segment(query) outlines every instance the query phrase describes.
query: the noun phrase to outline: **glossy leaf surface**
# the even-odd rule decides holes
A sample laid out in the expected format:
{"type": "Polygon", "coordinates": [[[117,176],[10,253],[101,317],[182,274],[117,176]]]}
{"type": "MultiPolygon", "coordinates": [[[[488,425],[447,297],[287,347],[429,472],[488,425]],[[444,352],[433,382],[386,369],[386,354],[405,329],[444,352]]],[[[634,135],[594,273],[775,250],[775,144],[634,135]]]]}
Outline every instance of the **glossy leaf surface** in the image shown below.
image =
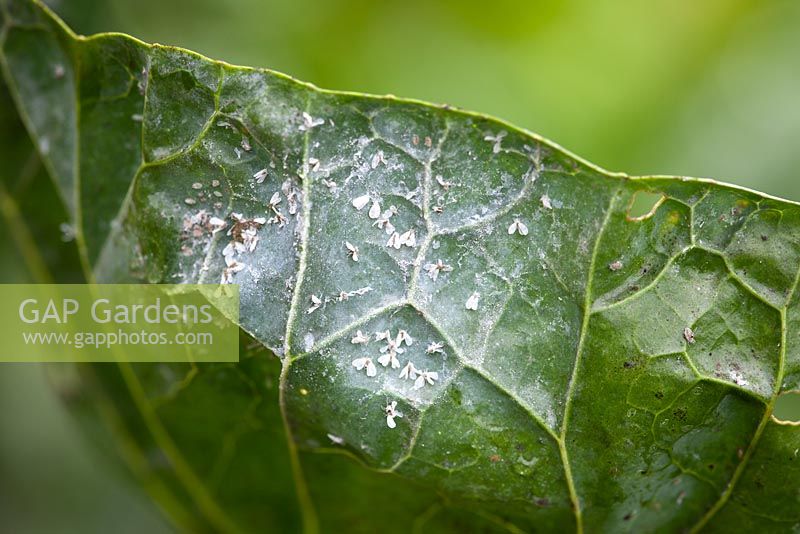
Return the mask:
{"type": "Polygon", "coordinates": [[[710,181],[625,175],[603,171],[543,139],[491,118],[414,101],[323,91],[268,70],[233,67],[180,49],[142,43],[124,35],[75,36],[39,5],[17,0],[3,3],[2,61],[22,116],[70,211],[85,265],[97,281],[234,282],[242,287],[241,325],[249,346],[239,366],[124,365],[86,369],[87,389],[108,400],[153,490],[181,523],[195,530],[321,529],[396,530],[630,531],[727,529],[744,524],[780,531],[799,525],[798,427],[777,424],[769,417],[777,395],[800,387],[800,298],[796,291],[800,266],[800,206],[710,181]]]}

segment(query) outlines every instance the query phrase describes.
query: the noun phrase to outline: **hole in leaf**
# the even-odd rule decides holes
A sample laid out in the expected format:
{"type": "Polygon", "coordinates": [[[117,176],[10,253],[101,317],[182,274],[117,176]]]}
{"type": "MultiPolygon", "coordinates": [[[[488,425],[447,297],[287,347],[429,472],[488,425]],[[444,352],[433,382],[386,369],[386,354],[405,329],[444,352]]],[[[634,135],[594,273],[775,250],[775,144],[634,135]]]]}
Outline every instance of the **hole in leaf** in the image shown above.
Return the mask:
{"type": "Polygon", "coordinates": [[[778,395],[773,411],[773,416],[778,422],[786,424],[793,424],[800,425],[800,391],[792,391],[778,395]]]}
{"type": "Polygon", "coordinates": [[[631,200],[626,216],[627,220],[637,222],[645,220],[653,216],[659,207],[667,197],[660,193],[655,193],[647,191],[637,191],[631,200]]]}

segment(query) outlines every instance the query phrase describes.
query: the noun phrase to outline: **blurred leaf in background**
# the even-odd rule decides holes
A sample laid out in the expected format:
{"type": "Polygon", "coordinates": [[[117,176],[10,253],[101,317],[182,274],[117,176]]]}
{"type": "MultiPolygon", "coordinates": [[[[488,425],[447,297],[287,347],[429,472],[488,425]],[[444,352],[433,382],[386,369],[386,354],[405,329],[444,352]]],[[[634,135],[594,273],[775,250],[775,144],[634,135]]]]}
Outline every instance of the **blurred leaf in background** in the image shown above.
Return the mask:
{"type": "Polygon", "coordinates": [[[636,174],[674,174],[717,178],[792,199],[800,199],[796,144],[800,136],[800,62],[796,61],[800,38],[800,3],[793,0],[671,0],[598,2],[590,0],[493,1],[461,0],[395,2],[288,0],[180,0],[168,3],[144,0],[115,2],[96,10],[107,13],[106,29],[125,31],[148,41],[175,44],[235,63],[273,68],[326,88],[391,94],[450,104],[495,115],[549,138],[605,168],[636,174]]]}
{"type": "MultiPolygon", "coordinates": [[[[671,0],[599,2],[588,0],[541,0],[528,2],[460,0],[394,2],[286,0],[119,0],[112,2],[61,0],[49,3],[78,32],[122,31],[148,41],[183,46],[232,63],[269,67],[328,88],[392,94],[451,104],[492,114],[543,135],[605,168],[636,174],[677,174],[714,177],[799,201],[800,77],[800,4],[793,0],[671,0]]],[[[154,507],[107,476],[42,377],[39,366],[4,366],[0,375],[0,516],[13,531],[99,532],[128,526],[131,532],[166,529],[154,507]],[[114,517],[126,517],[125,526],[114,517]]],[[[0,91],[0,179],[13,204],[2,204],[6,222],[0,226],[0,273],[3,282],[29,281],[37,272],[36,261],[54,268],[59,281],[74,280],[80,273],[70,244],[62,242],[60,225],[66,218],[57,207],[57,198],[17,121],[7,93],[0,91]],[[11,205],[29,225],[30,238],[43,247],[38,259],[25,251],[23,236],[7,223],[11,205]]]]}
{"type": "MultiPolygon", "coordinates": [[[[72,365],[3,364],[0,373],[0,532],[87,532],[152,533],[169,532],[169,528],[156,508],[120,469],[114,445],[109,442],[103,451],[79,429],[67,406],[97,401],[78,396],[72,365]]],[[[84,279],[62,202],[16,113],[14,104],[5,84],[0,83],[0,259],[0,283],[79,283],[84,279]]]]}

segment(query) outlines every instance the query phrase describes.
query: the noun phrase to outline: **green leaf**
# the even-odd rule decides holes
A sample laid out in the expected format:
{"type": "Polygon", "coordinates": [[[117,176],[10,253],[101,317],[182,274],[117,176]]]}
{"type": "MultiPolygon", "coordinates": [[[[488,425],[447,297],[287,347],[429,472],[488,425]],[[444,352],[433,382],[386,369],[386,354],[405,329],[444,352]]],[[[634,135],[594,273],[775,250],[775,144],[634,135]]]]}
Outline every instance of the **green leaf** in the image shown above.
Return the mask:
{"type": "Polygon", "coordinates": [[[58,193],[43,166],[18,117],[6,85],[0,79],[0,154],[3,164],[0,174],[0,245],[0,270],[4,275],[3,283],[68,283],[82,280],[82,272],[76,249],[70,237],[70,228],[66,224],[68,219],[58,193]]]}
{"type": "Polygon", "coordinates": [[[75,36],[40,4],[3,0],[2,62],[21,114],[70,210],[85,268],[97,281],[212,282],[227,279],[241,285],[241,327],[248,335],[240,365],[129,365],[84,367],[87,391],[103,400],[143,481],[181,525],[191,530],[382,531],[510,530],[514,531],[727,530],[745,525],[778,532],[800,527],[799,429],[770,418],[778,395],[800,388],[800,205],[712,181],[609,173],[528,132],[478,114],[402,99],[325,91],[268,70],[234,67],[176,48],[141,43],[125,35],[75,36]],[[377,361],[390,355],[424,373],[417,384],[377,361]],[[227,265],[223,251],[233,241],[245,241],[248,249],[234,255],[241,271],[227,265]],[[232,233],[214,231],[210,215],[225,220],[232,233]],[[396,402],[394,424],[387,425],[386,407],[396,402]],[[368,357],[377,370],[358,369],[368,357]],[[414,340],[400,343],[401,329],[414,340]]]}

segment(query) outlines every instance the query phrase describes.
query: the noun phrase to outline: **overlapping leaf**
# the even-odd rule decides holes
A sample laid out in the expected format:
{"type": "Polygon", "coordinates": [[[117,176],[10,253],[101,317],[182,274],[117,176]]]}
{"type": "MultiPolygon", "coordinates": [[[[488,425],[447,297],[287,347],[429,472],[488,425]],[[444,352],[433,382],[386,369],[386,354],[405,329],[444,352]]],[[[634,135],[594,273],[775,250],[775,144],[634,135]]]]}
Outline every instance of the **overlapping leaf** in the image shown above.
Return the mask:
{"type": "Polygon", "coordinates": [[[270,71],[228,66],[179,49],[143,44],[123,35],[74,36],[37,4],[14,0],[3,3],[2,59],[23,117],[73,216],[84,263],[98,281],[234,282],[242,288],[241,326],[256,343],[281,357],[280,373],[264,351],[249,352],[239,366],[98,366],[89,384],[110,401],[166,507],[193,529],[254,530],[266,527],[334,531],[344,524],[363,530],[451,529],[465,520],[473,530],[502,528],[521,531],[720,530],[744,524],[780,531],[800,525],[799,430],[769,418],[777,395],[800,387],[798,276],[800,269],[800,206],[714,182],[674,178],[633,178],[603,171],[532,135],[490,118],[417,102],[323,91],[270,71]],[[638,213],[646,194],[658,199],[638,213]]]}

